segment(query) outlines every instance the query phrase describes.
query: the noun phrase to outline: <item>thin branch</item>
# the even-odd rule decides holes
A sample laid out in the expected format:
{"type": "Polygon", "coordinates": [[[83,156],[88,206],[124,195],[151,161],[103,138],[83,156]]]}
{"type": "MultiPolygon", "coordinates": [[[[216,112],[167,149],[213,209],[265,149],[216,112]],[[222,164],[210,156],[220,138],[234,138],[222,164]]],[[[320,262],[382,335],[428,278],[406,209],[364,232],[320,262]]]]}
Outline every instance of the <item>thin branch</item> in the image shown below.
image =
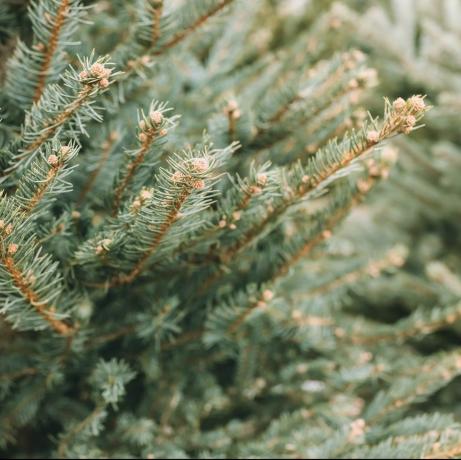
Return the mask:
{"type": "Polygon", "coordinates": [[[218,13],[228,5],[232,3],[235,0],[222,0],[221,2],[198,18],[194,23],[184,30],[179,32],[175,35],[168,41],[158,50],[153,53],[154,56],[158,56],[162,54],[169,49],[175,46],[181,42],[189,35],[193,32],[200,27],[212,17],[218,13]]]}
{"type": "Polygon", "coordinates": [[[62,0],[54,19],[54,23],[49,41],[50,42],[46,45],[44,58],[39,73],[39,80],[34,94],[33,101],[36,102],[39,100],[43,93],[51,64],[58,45],[59,37],[62,28],[69,11],[70,0],[62,0]]]}
{"type": "Polygon", "coordinates": [[[140,148],[133,160],[129,162],[126,169],[126,173],[121,181],[114,190],[114,198],[112,210],[112,216],[115,217],[118,213],[122,200],[124,194],[128,186],[132,180],[138,168],[142,165],[151,145],[156,138],[157,133],[154,131],[144,133],[146,137],[142,143],[140,148]]]}
{"type": "Polygon", "coordinates": [[[183,189],[180,195],[161,226],[160,227],[149,247],[138,261],[129,274],[119,275],[111,281],[109,286],[112,287],[132,283],[143,271],[149,259],[159,246],[165,236],[177,218],[181,208],[184,203],[190,195],[193,189],[192,184],[186,184],[183,189]]]}
{"type": "Polygon", "coordinates": [[[11,277],[15,286],[21,293],[24,298],[47,323],[59,334],[64,336],[68,336],[74,333],[74,329],[61,320],[56,319],[54,311],[54,307],[48,306],[47,304],[40,300],[39,296],[32,288],[30,283],[17,266],[12,256],[2,256],[1,260],[11,277]]]}
{"type": "Polygon", "coordinates": [[[29,154],[35,151],[40,147],[54,135],[58,129],[60,127],[71,118],[80,107],[84,104],[91,94],[95,87],[91,85],[86,85],[80,92],[77,98],[65,108],[65,110],[46,124],[41,135],[32,143],[24,149],[23,153],[29,154]]]}

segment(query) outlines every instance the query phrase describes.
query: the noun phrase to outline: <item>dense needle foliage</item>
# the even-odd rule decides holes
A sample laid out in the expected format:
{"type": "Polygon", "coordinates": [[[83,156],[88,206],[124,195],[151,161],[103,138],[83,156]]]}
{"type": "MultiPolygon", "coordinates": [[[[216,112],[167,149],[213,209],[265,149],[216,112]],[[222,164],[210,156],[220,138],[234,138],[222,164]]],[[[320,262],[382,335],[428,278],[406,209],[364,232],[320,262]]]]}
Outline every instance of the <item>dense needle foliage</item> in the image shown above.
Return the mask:
{"type": "Polygon", "coordinates": [[[3,458],[453,458],[461,456],[460,396],[461,352],[460,206],[461,2],[457,0],[310,1],[306,0],[1,0],[0,7],[0,453],[3,458]]]}

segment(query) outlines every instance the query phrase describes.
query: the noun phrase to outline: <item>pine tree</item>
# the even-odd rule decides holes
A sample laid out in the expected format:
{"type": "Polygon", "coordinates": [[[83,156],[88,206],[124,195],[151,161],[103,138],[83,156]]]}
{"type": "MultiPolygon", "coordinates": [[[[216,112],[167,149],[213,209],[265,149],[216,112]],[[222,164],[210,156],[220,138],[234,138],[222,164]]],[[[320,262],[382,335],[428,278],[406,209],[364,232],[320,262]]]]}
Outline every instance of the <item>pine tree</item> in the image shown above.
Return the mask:
{"type": "Polygon", "coordinates": [[[407,39],[407,52],[416,35],[423,45],[407,55],[385,44],[389,29],[387,2],[378,0],[369,12],[357,0],[339,4],[264,0],[125,1],[33,0],[29,3],[10,1],[0,4],[1,80],[0,169],[0,452],[7,457],[95,458],[449,458],[461,455],[456,379],[461,373],[461,356],[458,348],[461,286],[457,231],[459,208],[459,134],[452,129],[452,108],[460,95],[454,36],[459,40],[459,23],[451,20],[449,33],[443,26],[453,15],[461,16],[455,1],[445,0],[446,14],[426,24],[428,3],[419,10],[409,2],[393,2],[397,18],[413,18],[396,26],[407,39]],[[434,101],[436,108],[428,113],[429,126],[413,134],[434,101]],[[430,33],[437,37],[438,48],[431,48],[430,33]]]}

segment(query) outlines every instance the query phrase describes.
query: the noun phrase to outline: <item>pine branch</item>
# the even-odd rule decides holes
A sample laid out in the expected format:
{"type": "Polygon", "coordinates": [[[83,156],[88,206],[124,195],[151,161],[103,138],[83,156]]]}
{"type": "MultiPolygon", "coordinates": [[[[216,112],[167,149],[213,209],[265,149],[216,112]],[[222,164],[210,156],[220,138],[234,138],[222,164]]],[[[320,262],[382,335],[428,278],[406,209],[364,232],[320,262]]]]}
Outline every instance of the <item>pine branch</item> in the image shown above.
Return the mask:
{"type": "Polygon", "coordinates": [[[58,458],[65,458],[68,450],[71,443],[79,434],[88,429],[90,425],[96,422],[100,422],[100,419],[105,417],[107,415],[106,411],[107,403],[101,402],[87,417],[77,424],[62,437],[57,448],[58,458]]]}
{"type": "MultiPolygon", "coordinates": [[[[331,236],[332,232],[349,213],[350,209],[360,203],[378,181],[376,176],[368,178],[367,187],[361,186],[351,197],[341,189],[335,193],[336,197],[329,209],[314,215],[312,219],[315,223],[313,227],[303,235],[300,242],[293,244],[294,248],[290,250],[288,254],[284,254],[284,261],[276,268],[272,272],[269,279],[264,279],[264,285],[260,287],[257,296],[250,290],[249,300],[244,308],[240,307],[235,312],[231,305],[240,305],[244,302],[242,294],[238,294],[238,299],[232,299],[223,306],[212,312],[208,317],[206,329],[208,337],[206,339],[208,343],[219,342],[219,333],[215,331],[216,325],[220,330],[226,322],[231,322],[225,329],[225,334],[233,335],[245,321],[252,311],[259,307],[266,307],[266,302],[271,301],[274,295],[271,289],[278,281],[289,273],[289,269],[312,252],[316,247],[331,236]]],[[[217,279],[216,275],[208,281],[200,292],[206,292],[217,279]]],[[[314,319],[317,325],[319,321],[323,326],[325,319],[314,319]]]]}
{"type": "Polygon", "coordinates": [[[422,457],[424,459],[450,459],[459,457],[461,454],[461,442],[460,442],[453,446],[446,447],[440,443],[435,443],[430,452],[422,457]]]}
{"type": "Polygon", "coordinates": [[[392,108],[391,104],[386,101],[385,115],[383,124],[379,131],[363,129],[360,133],[352,133],[350,137],[346,136],[339,144],[333,142],[317,153],[316,157],[310,160],[305,168],[297,165],[289,172],[292,183],[288,184],[292,192],[280,200],[262,220],[252,227],[236,242],[221,252],[222,261],[228,261],[262,235],[268,226],[275,222],[293,206],[302,200],[307,199],[326,187],[336,176],[354,160],[367,154],[379,143],[401,132],[409,133],[427,109],[422,98],[415,97],[406,101],[398,99],[397,108],[392,108]]]}
{"type": "Polygon", "coordinates": [[[111,283],[111,285],[130,284],[138,277],[145,268],[147,262],[152,255],[158,248],[163,239],[173,224],[177,219],[180,211],[186,200],[188,199],[195,187],[192,181],[187,181],[182,188],[173,203],[164,221],[160,226],[155,235],[152,241],[143,254],[129,273],[129,274],[119,276],[118,278],[111,283]]]}
{"type": "Polygon", "coordinates": [[[236,179],[230,178],[231,186],[227,193],[219,200],[219,209],[210,211],[209,216],[205,220],[210,222],[210,226],[195,235],[185,243],[178,247],[178,254],[190,254],[188,260],[193,262],[202,260],[201,253],[206,251],[205,260],[213,261],[213,246],[219,243],[220,237],[227,229],[232,231],[236,229],[239,221],[251,215],[253,209],[269,200],[272,195],[277,193],[279,177],[278,171],[270,171],[270,164],[266,163],[260,167],[251,166],[248,176],[244,178],[237,177],[236,179]],[[197,256],[191,252],[195,250],[198,252],[197,256]]]}
{"type": "Polygon", "coordinates": [[[73,331],[73,329],[61,320],[56,319],[54,308],[43,301],[31,286],[30,276],[28,280],[26,277],[17,265],[13,256],[12,255],[16,252],[15,246],[10,245],[7,251],[3,247],[1,250],[2,256],[1,261],[10,275],[14,285],[18,290],[22,296],[49,325],[60,335],[70,335],[73,331]]]}
{"type": "Polygon", "coordinates": [[[417,310],[408,317],[398,322],[392,327],[378,327],[375,332],[370,324],[370,334],[363,334],[354,329],[349,336],[349,340],[353,343],[359,345],[368,345],[381,343],[393,340],[403,341],[408,339],[430,334],[438,330],[454,325],[457,321],[461,320],[461,302],[444,308],[435,308],[428,311],[423,308],[417,310]],[[380,334],[381,329],[383,330],[380,334]]]}
{"type": "MultiPolygon", "coordinates": [[[[161,56],[184,41],[190,35],[219,13],[235,0],[206,0],[205,4],[210,2],[210,6],[197,15],[196,11],[197,5],[185,4],[184,11],[177,11],[175,16],[192,17],[191,22],[186,24],[183,29],[169,36],[162,37],[160,24],[163,1],[160,5],[153,4],[154,18],[152,28],[152,33],[154,40],[147,40],[148,46],[143,48],[140,55],[135,58],[129,58],[123,81],[127,80],[135,72],[140,72],[140,69],[151,63],[153,57],[157,57],[161,56]]],[[[121,53],[126,55],[126,51],[121,53]]],[[[141,37],[145,36],[141,34],[141,37]]]]}
{"type": "Polygon", "coordinates": [[[49,327],[60,335],[68,336],[74,333],[75,329],[64,321],[73,295],[64,292],[64,287],[57,266],[48,255],[43,254],[42,250],[35,240],[35,235],[31,231],[30,222],[16,206],[13,201],[8,199],[4,196],[0,196],[0,284],[2,288],[0,296],[3,305],[0,309],[0,313],[5,314],[7,321],[13,323],[14,327],[23,330],[40,330],[49,327]],[[58,301],[60,312],[56,311],[58,301]]]}
{"type": "Polygon", "coordinates": [[[422,360],[417,361],[418,367],[410,370],[406,365],[405,372],[400,377],[393,380],[388,390],[378,393],[368,407],[364,415],[367,422],[372,423],[384,420],[388,417],[393,417],[424,397],[434,393],[456,377],[461,374],[461,359],[459,351],[455,350],[447,353],[440,353],[433,355],[425,360],[423,365],[422,360]]]}
{"type": "Polygon", "coordinates": [[[85,7],[81,6],[78,0],[36,0],[29,6],[29,16],[31,20],[34,37],[32,48],[19,41],[13,56],[9,61],[6,79],[6,88],[9,98],[13,99],[22,109],[29,109],[32,104],[38,102],[44,93],[47,83],[57,81],[61,72],[66,64],[65,49],[76,44],[71,40],[82,17],[85,7]],[[28,75],[27,79],[21,78],[26,68],[28,75]]]}
{"type": "Polygon", "coordinates": [[[160,37],[161,33],[161,19],[163,12],[163,0],[153,0],[152,11],[152,28],[151,47],[155,47],[160,37]]]}
{"type": "MultiPolygon", "coordinates": [[[[124,196],[129,186],[133,181],[138,170],[146,160],[146,156],[149,154],[152,147],[161,145],[169,130],[175,127],[177,122],[178,116],[167,117],[164,115],[173,109],[167,107],[167,104],[153,101],[150,107],[149,114],[147,117],[142,110],[138,117],[140,118],[139,125],[140,130],[138,137],[140,143],[140,147],[134,151],[129,153],[129,160],[120,175],[115,186],[113,205],[112,212],[113,218],[117,215],[124,196]]],[[[154,159],[159,157],[158,153],[154,159]]]]}
{"type": "Polygon", "coordinates": [[[69,14],[70,0],[61,0],[55,16],[53,19],[53,24],[50,35],[49,40],[47,44],[42,44],[45,50],[41,66],[39,70],[39,77],[33,98],[33,102],[37,102],[41,97],[43,93],[50,68],[54,55],[58,46],[59,35],[66,19],[69,14]]]}
{"type": "Polygon", "coordinates": [[[17,204],[18,208],[25,216],[29,216],[38,208],[43,209],[45,204],[50,203],[49,195],[56,195],[68,192],[72,189],[72,185],[64,181],[64,178],[72,172],[73,168],[69,168],[69,164],[76,156],[79,149],[76,144],[62,146],[58,144],[51,147],[48,143],[45,149],[46,153],[41,155],[32,162],[30,166],[19,182],[18,187],[14,195],[13,199],[17,204]]]}
{"type": "Polygon", "coordinates": [[[68,127],[68,134],[71,138],[75,137],[75,132],[81,132],[84,128],[83,120],[90,118],[101,119],[92,106],[96,96],[110,85],[112,70],[108,65],[108,58],[100,58],[93,61],[93,56],[81,62],[83,69],[79,74],[72,68],[63,75],[63,83],[70,88],[70,93],[55,85],[48,86],[42,98],[27,114],[22,130],[21,142],[11,146],[9,166],[3,173],[3,177],[9,175],[21,166],[30,162],[44,144],[60,134],[64,128],[68,127]]]}
{"type": "Polygon", "coordinates": [[[195,21],[182,31],[179,32],[168,40],[162,47],[154,52],[153,55],[156,56],[162,55],[163,53],[179,44],[189,35],[206,23],[209,19],[217,14],[227,6],[231,4],[235,0],[220,0],[208,10],[203,13],[202,15],[195,19],[195,21]]]}

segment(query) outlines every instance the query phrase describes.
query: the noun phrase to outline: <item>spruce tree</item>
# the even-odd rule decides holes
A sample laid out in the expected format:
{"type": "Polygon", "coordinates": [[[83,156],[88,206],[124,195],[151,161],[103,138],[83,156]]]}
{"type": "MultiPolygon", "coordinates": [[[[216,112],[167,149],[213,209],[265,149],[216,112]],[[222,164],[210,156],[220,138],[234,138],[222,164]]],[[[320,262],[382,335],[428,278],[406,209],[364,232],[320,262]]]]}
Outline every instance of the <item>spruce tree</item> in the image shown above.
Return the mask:
{"type": "Polygon", "coordinates": [[[459,404],[461,288],[459,250],[459,194],[460,136],[453,126],[460,95],[459,62],[459,3],[445,0],[440,12],[428,3],[375,1],[369,10],[359,0],[343,2],[208,0],[98,0],[4,0],[0,5],[0,190],[0,453],[7,458],[451,458],[461,456],[459,404]],[[391,37],[402,37],[403,49],[392,45],[391,37]]]}

